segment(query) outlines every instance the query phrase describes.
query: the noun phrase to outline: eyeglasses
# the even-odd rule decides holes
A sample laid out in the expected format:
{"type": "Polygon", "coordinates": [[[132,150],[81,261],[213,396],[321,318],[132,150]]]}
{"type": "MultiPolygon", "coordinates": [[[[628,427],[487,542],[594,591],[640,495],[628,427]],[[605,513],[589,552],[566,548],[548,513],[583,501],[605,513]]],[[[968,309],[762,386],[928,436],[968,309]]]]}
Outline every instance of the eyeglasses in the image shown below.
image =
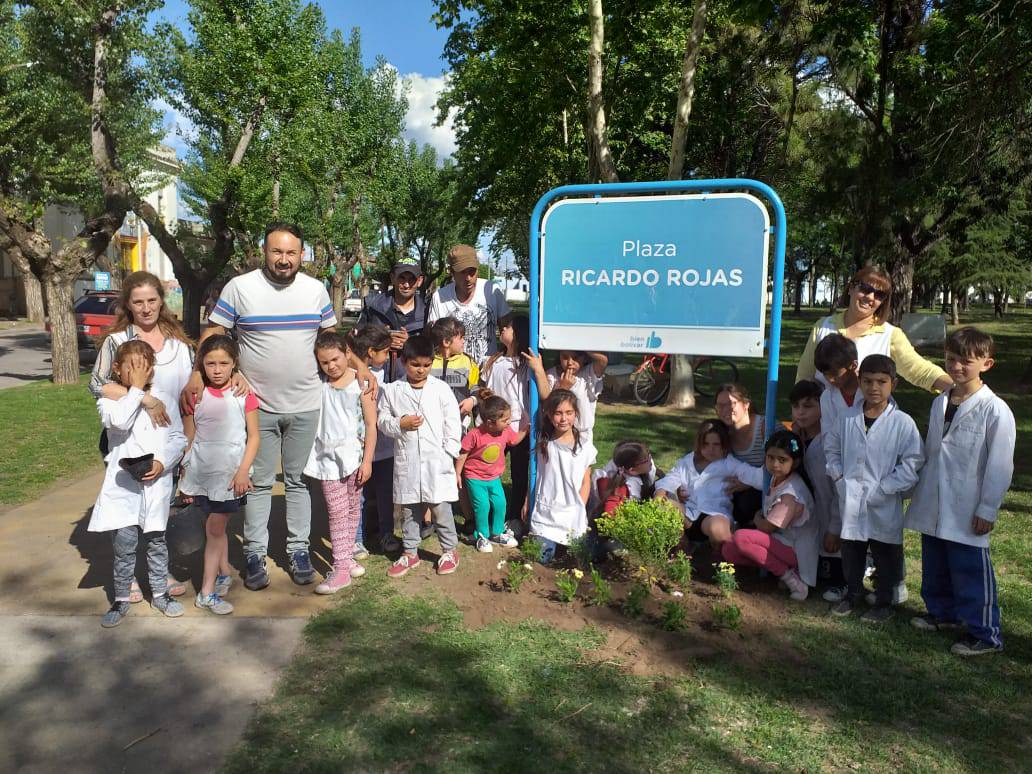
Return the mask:
{"type": "Polygon", "coordinates": [[[879,301],[883,301],[887,298],[888,294],[887,292],[862,281],[855,282],[855,287],[861,294],[868,295],[873,295],[874,298],[879,301]]]}

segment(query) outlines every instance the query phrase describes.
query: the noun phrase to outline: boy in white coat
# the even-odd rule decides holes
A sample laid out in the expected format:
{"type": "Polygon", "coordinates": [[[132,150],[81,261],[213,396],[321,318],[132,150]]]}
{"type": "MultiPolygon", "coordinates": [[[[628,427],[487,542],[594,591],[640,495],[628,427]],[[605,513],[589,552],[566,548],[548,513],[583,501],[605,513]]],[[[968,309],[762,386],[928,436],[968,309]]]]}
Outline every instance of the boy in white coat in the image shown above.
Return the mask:
{"type": "MultiPolygon", "coordinates": [[[[170,412],[171,424],[167,427],[157,427],[141,405],[154,373],[155,355],[149,344],[139,339],[124,342],[115,353],[112,374],[129,392],[117,401],[102,397],[96,402],[103,426],[108,430],[109,448],[106,475],[91,515],[88,531],[108,531],[112,533],[114,556],[113,580],[114,602],[101,621],[104,628],[116,627],[130,611],[130,589],[135,575],[136,555],[140,531],[147,544],[148,575],[152,593],[152,606],[169,617],[179,617],[184,612],[181,604],[167,594],[168,552],[165,540],[174,471],[187,444],[178,411],[170,412]],[[123,467],[122,461],[141,457],[152,454],[149,469],[141,474],[123,467]]],[[[149,391],[166,405],[173,405],[177,397],[149,391]]]]}
{"type": "Polygon", "coordinates": [[[379,430],[395,440],[393,500],[401,515],[403,553],[387,571],[389,577],[400,578],[419,564],[418,550],[423,517],[429,507],[433,516],[442,551],[437,567],[437,574],[453,573],[458,566],[457,537],[450,503],[459,499],[454,463],[460,453],[462,428],[458,407],[451,389],[445,382],[430,375],[434,354],[432,342],[422,334],[407,339],[401,353],[407,378],[384,386],[377,425],[379,430]]]}
{"type": "Polygon", "coordinates": [[[922,533],[922,594],[928,614],[911,619],[912,625],[926,632],[967,626],[967,636],[953,645],[951,651],[960,656],[975,656],[1003,650],[995,576],[989,553],[989,536],[1012,478],[1016,432],[1014,416],[1006,404],[985,385],[980,376],[993,366],[993,338],[970,326],[954,331],[946,340],[946,369],[955,386],[933,400],[926,442],[927,460],[906,516],[905,527],[922,533]]]}
{"type": "Polygon", "coordinates": [[[874,623],[884,622],[893,616],[892,591],[899,581],[903,538],[903,495],[916,484],[923,459],[921,439],[913,419],[897,408],[890,396],[897,383],[895,363],[885,355],[870,355],[860,364],[859,375],[863,402],[856,405],[833,426],[826,428],[825,448],[828,475],[833,479],[838,497],[841,524],[840,547],[848,595],[831,610],[835,616],[849,616],[864,596],[863,582],[868,547],[872,555],[878,579],[874,606],[864,614],[863,620],[874,623]]]}

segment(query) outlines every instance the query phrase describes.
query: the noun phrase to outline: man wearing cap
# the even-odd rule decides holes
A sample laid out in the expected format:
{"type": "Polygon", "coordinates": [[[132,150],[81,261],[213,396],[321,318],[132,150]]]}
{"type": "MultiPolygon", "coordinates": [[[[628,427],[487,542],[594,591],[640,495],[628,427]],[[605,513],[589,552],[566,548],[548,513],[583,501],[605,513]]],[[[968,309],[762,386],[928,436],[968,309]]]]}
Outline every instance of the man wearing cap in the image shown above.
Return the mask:
{"type": "Polygon", "coordinates": [[[470,245],[459,244],[452,247],[448,255],[448,267],[453,281],[436,292],[431,300],[427,321],[428,325],[443,317],[453,317],[463,323],[466,332],[464,352],[480,366],[495,351],[498,320],[511,312],[502,290],[493,282],[478,277],[479,263],[475,249],[470,245]]]}
{"type": "Polygon", "coordinates": [[[406,339],[421,332],[425,325],[426,313],[425,304],[418,290],[422,284],[423,277],[419,262],[410,258],[403,258],[394,265],[390,274],[391,287],[385,292],[368,296],[357,324],[384,324],[391,330],[391,350],[390,367],[384,369],[385,381],[390,382],[399,372],[396,363],[406,339]]]}

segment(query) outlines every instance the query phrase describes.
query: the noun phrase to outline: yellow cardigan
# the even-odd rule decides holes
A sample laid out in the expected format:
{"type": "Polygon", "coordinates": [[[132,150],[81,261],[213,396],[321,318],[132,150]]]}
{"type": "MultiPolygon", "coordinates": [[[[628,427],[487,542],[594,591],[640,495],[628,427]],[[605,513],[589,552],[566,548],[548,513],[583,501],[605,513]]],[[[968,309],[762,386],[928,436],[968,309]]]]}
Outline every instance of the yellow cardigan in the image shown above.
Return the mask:
{"type": "MultiPolygon", "coordinates": [[[[890,332],[890,348],[888,354],[896,364],[897,374],[915,386],[933,392],[933,384],[941,377],[946,375],[944,370],[917,353],[902,329],[885,322],[872,327],[860,337],[885,333],[887,328],[890,332]]],[[[818,334],[827,318],[823,318],[813,327],[797,367],[796,382],[815,377],[814,352],[820,338],[818,334]]],[[[831,323],[839,333],[845,335],[844,310],[831,316],[831,323]]]]}

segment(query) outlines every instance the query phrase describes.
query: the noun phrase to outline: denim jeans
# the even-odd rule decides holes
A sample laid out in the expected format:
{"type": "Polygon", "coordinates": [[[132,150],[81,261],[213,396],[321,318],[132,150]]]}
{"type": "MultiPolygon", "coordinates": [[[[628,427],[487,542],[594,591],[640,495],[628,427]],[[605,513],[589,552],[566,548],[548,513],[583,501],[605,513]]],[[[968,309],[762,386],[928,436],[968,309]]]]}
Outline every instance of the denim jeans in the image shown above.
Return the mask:
{"type": "Polygon", "coordinates": [[[253,468],[254,489],[249,495],[245,511],[244,532],[244,550],[248,557],[255,555],[263,557],[268,553],[269,531],[268,527],[271,510],[271,490],[275,480],[278,462],[282,462],[286,502],[287,554],[308,549],[311,521],[311,499],[307,484],[301,475],[313,445],[320,414],[319,410],[294,414],[275,414],[259,408],[259,426],[260,444],[253,468]]]}

